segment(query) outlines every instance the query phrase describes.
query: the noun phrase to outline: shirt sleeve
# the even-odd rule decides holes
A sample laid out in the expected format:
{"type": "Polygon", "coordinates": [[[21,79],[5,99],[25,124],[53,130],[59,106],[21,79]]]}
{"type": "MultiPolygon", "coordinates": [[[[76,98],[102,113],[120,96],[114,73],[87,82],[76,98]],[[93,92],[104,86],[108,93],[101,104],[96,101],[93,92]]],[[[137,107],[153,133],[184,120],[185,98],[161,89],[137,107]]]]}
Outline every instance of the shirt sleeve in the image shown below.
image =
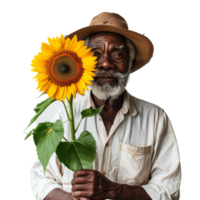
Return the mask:
{"type": "MultiPolygon", "coordinates": [[[[33,192],[36,199],[37,200],[42,200],[47,196],[49,192],[56,188],[62,189],[63,190],[67,192],[70,192],[70,187],[63,186],[63,172],[64,168],[62,163],[60,163],[55,153],[52,154],[44,174],[44,171],[42,165],[39,160],[36,161],[32,167],[30,171],[30,177],[31,187],[33,192]]],[[[54,122],[58,119],[62,120],[63,121],[59,115],[59,110],[50,121],[54,122]]]]}
{"type": "Polygon", "coordinates": [[[153,200],[179,200],[180,192],[179,192],[181,177],[180,159],[178,146],[173,128],[169,119],[164,110],[160,115],[157,125],[154,137],[154,141],[152,159],[150,178],[147,185],[141,185],[151,198],[153,200]]]}

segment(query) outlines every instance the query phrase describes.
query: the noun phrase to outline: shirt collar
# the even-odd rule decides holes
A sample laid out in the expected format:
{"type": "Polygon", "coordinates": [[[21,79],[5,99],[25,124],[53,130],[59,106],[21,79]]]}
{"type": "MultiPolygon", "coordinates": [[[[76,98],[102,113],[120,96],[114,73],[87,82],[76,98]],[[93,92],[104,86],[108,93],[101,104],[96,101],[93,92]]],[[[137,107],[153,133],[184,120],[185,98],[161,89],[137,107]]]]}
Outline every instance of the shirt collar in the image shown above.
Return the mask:
{"type": "MultiPolygon", "coordinates": [[[[129,112],[127,113],[131,116],[135,116],[137,115],[137,111],[135,106],[134,103],[133,99],[129,93],[128,93],[126,89],[124,92],[124,97],[123,104],[121,109],[123,114],[127,114],[125,113],[129,112]]],[[[97,109],[96,108],[96,107],[92,98],[91,92],[90,90],[88,97],[87,95],[85,106],[84,104],[84,109],[89,108],[97,109]]]]}

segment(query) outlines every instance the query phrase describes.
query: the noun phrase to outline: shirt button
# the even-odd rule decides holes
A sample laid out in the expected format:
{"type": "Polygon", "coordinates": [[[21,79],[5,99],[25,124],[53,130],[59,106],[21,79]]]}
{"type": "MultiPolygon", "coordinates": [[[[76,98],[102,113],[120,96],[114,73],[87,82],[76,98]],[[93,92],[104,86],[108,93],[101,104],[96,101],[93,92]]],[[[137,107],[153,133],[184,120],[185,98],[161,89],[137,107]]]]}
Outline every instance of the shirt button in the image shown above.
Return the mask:
{"type": "Polygon", "coordinates": [[[107,174],[104,172],[101,173],[105,176],[107,174]]]}
{"type": "Polygon", "coordinates": [[[101,121],[101,118],[98,119],[101,121]]]}

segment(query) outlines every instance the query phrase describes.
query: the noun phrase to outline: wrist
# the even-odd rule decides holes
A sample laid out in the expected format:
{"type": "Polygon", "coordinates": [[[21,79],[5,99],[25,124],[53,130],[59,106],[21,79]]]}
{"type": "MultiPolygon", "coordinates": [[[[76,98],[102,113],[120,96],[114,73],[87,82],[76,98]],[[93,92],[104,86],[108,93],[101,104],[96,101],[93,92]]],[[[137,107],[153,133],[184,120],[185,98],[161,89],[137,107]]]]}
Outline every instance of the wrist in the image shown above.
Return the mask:
{"type": "Polygon", "coordinates": [[[113,199],[125,199],[125,194],[126,188],[129,186],[125,184],[121,184],[115,183],[109,188],[109,190],[108,194],[106,198],[113,199]]]}

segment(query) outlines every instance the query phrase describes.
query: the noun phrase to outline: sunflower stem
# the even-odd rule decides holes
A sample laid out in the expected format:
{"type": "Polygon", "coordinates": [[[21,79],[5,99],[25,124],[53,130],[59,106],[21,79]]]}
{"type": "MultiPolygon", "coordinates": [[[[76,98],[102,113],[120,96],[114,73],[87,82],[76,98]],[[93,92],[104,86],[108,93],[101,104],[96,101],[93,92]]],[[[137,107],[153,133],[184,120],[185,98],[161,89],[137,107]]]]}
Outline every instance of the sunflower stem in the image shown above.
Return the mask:
{"type": "Polygon", "coordinates": [[[69,121],[71,121],[70,117],[65,104],[62,99],[62,102],[64,106],[67,116],[69,121]]]}
{"type": "Polygon", "coordinates": [[[70,120],[71,118],[70,123],[71,137],[71,141],[77,140],[76,139],[75,134],[74,123],[73,108],[73,95],[71,95],[70,102],[67,98],[69,106],[69,110],[70,120]]]}

